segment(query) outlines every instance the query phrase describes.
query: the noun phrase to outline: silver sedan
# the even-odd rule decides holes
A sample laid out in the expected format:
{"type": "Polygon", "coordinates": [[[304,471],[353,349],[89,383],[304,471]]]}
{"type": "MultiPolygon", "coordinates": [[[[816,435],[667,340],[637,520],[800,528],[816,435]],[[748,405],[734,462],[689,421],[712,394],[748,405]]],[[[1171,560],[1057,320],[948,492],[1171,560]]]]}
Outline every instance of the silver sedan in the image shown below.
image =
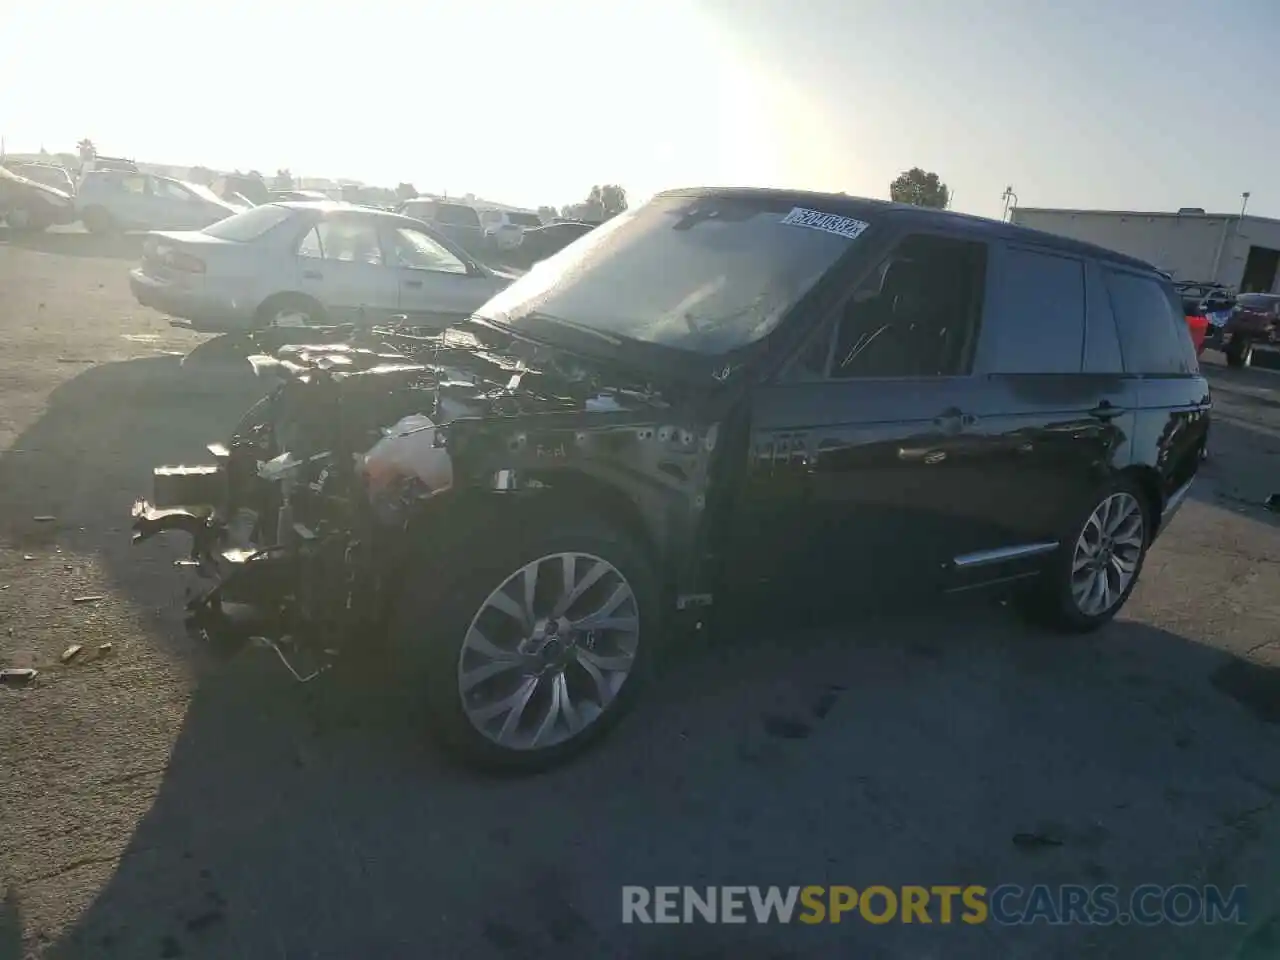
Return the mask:
{"type": "Polygon", "coordinates": [[[422,326],[442,326],[469,315],[513,279],[485,267],[420,221],[391,213],[335,202],[281,202],[255,207],[198,231],[152,232],[145,241],[142,264],[130,272],[131,288],[138,302],[188,322],[196,330],[211,332],[243,332],[275,325],[309,325],[327,323],[376,324],[403,313],[422,326]]]}

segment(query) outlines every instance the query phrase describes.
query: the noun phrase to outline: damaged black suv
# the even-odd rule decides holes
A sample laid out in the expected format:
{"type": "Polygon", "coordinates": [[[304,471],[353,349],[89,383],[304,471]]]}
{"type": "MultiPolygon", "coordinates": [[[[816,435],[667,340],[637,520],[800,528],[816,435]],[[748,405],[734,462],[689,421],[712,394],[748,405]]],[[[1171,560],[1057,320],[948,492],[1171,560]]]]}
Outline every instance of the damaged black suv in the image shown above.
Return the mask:
{"type": "Polygon", "coordinates": [[[673,190],[613,219],[533,269],[462,324],[433,336],[395,328],[342,343],[293,346],[252,360],[281,383],[249,412],[226,444],[211,444],[212,466],[157,469],[154,498],[135,507],[135,538],[174,528],[193,536],[191,563],[213,582],[190,606],[200,635],[224,645],[254,633],[304,680],[334,653],[388,635],[411,665],[440,739],[477,764],[532,770],[565,758],[606,730],[640,691],[654,655],[679,620],[770,584],[793,597],[821,598],[883,583],[944,590],[1010,583],[1025,609],[1062,628],[1087,631],[1111,619],[1134,587],[1148,547],[1185,498],[1205,448],[1211,402],[1173,288],[1150,265],[1102,249],[988,220],[843,196],[764,190],[673,190]]]}

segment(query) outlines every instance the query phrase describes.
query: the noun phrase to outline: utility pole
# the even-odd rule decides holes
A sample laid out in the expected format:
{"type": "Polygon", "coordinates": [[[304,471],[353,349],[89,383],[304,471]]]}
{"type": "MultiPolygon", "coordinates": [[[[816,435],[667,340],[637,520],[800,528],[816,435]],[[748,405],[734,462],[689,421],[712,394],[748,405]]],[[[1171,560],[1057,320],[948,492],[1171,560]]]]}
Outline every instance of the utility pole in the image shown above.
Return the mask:
{"type": "Polygon", "coordinates": [[[1241,219],[1243,219],[1250,195],[1249,191],[1242,192],[1242,204],[1240,214],[1241,219]]]}
{"type": "Polygon", "coordinates": [[[1006,189],[1001,196],[1004,201],[1004,208],[1002,214],[1002,222],[1009,218],[1012,202],[1012,208],[1016,209],[1018,198],[1011,185],[1006,187],[1006,189]]]}

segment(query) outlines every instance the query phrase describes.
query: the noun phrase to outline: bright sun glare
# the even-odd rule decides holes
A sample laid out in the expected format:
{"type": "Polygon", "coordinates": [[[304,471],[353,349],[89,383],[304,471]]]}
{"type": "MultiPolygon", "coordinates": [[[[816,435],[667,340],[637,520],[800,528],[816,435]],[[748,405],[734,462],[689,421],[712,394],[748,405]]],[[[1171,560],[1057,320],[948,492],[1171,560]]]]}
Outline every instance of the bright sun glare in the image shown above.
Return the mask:
{"type": "Polygon", "coordinates": [[[70,150],[82,136],[93,139],[101,151],[159,163],[273,171],[284,166],[301,176],[350,177],[390,187],[405,179],[425,191],[467,192],[522,205],[579,201],[593,182],[620,182],[636,201],[665,187],[695,184],[790,184],[837,190],[848,163],[838,164],[821,114],[787,82],[733,42],[725,30],[684,0],[562,0],[408,4],[369,0],[358,5],[229,2],[218,4],[124,0],[103,4],[47,0],[0,12],[0,35],[19,38],[0,60],[0,129],[11,150],[70,150]],[[75,64],[63,74],[63,82],[50,63],[75,64]]]}

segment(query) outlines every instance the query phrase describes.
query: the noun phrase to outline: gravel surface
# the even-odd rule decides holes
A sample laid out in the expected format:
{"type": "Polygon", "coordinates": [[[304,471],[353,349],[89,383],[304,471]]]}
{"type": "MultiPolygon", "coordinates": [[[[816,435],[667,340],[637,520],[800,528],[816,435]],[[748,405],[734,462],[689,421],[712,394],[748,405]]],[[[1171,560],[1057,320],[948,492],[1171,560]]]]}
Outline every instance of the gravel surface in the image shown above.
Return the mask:
{"type": "Polygon", "coordinates": [[[871,613],[854,627],[763,629],[692,649],[626,725],[576,765],[536,779],[493,781],[456,770],[434,753],[394,665],[376,656],[299,688],[268,654],[252,650],[227,665],[210,662],[180,628],[184,572],[171,569],[178,545],[129,545],[128,510],[155,463],[197,459],[256,395],[254,380],[226,343],[177,330],[130,298],[126,277],[138,247],[77,234],[0,243],[0,664],[39,669],[34,684],[0,688],[0,957],[474,958],[1057,957],[1275,957],[1280,951],[1280,735],[1280,518],[1257,505],[1280,486],[1280,374],[1227,370],[1209,358],[1217,408],[1205,480],[1155,549],[1123,618],[1092,638],[1066,640],[1027,629],[993,601],[943,604],[910,614],[871,613]],[[620,885],[1000,883],[1249,884],[1248,925],[1136,928],[871,925],[856,919],[821,927],[622,926],[620,885]],[[1049,843],[1013,843],[1015,834],[1039,835],[1049,843]]]}

